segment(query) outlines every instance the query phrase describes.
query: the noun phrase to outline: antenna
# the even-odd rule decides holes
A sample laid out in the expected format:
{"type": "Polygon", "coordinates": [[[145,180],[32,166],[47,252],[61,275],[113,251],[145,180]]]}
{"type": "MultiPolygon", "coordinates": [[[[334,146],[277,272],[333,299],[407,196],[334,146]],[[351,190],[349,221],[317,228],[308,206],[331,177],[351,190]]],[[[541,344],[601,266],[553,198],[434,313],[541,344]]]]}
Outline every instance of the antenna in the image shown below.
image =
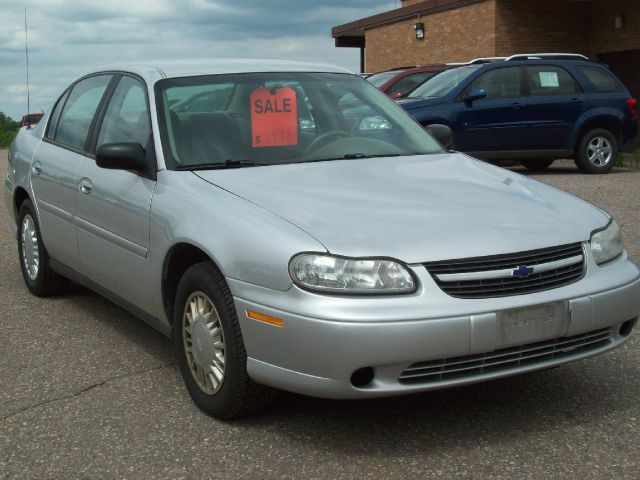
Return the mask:
{"type": "Polygon", "coordinates": [[[28,45],[28,41],[27,18],[27,9],[25,8],[24,18],[25,28],[25,45],[26,67],[26,71],[27,93],[27,115],[30,111],[30,99],[29,76],[29,68],[28,45]]]}

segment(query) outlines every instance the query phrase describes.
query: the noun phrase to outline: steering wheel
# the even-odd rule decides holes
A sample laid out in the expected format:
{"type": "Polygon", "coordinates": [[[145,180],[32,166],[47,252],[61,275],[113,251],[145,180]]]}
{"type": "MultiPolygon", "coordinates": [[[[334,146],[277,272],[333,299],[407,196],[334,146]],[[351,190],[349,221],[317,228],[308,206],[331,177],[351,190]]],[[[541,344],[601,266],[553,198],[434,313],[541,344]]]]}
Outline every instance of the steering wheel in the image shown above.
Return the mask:
{"type": "Polygon", "coordinates": [[[332,130],[324,133],[315,138],[307,147],[304,152],[303,157],[309,154],[315,150],[332,142],[341,138],[345,138],[351,135],[347,132],[336,130],[332,130]]]}

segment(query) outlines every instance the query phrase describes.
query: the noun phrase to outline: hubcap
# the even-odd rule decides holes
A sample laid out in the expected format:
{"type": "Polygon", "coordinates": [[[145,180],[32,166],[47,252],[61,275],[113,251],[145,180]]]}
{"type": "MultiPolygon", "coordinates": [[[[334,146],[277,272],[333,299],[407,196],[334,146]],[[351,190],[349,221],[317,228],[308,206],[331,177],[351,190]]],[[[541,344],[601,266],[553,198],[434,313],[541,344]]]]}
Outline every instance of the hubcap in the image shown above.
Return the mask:
{"type": "Polygon", "coordinates": [[[186,303],[182,321],[184,349],[188,365],[193,378],[200,389],[205,393],[211,395],[217,393],[223,384],[225,373],[225,342],[219,315],[212,302],[207,295],[199,291],[191,294],[186,303]]]}
{"type": "Polygon", "coordinates": [[[21,244],[24,268],[30,280],[34,281],[37,277],[39,269],[39,259],[40,261],[37,234],[34,221],[31,215],[27,214],[24,218],[22,224],[21,244]]]}
{"type": "Polygon", "coordinates": [[[589,160],[593,165],[601,167],[606,165],[611,161],[613,154],[613,149],[611,144],[607,138],[598,136],[592,139],[587,148],[587,155],[589,160]]]}

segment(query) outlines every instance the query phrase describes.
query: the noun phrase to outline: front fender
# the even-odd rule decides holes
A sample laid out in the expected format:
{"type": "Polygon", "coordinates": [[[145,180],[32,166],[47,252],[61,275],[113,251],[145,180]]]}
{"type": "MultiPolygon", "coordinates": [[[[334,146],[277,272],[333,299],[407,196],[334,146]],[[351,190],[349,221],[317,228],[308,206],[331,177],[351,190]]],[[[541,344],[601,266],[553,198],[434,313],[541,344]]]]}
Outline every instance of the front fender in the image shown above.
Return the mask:
{"type": "MultiPolygon", "coordinates": [[[[288,272],[289,259],[295,254],[304,251],[328,251],[321,243],[298,227],[270,212],[230,192],[209,183],[191,172],[164,170],[158,173],[158,180],[151,206],[150,229],[150,256],[155,298],[161,299],[162,270],[165,258],[174,245],[181,243],[189,243],[201,249],[217,264],[225,277],[279,291],[286,291],[293,285],[288,272]]],[[[160,318],[164,316],[160,300],[154,308],[154,314],[160,318]]]]}

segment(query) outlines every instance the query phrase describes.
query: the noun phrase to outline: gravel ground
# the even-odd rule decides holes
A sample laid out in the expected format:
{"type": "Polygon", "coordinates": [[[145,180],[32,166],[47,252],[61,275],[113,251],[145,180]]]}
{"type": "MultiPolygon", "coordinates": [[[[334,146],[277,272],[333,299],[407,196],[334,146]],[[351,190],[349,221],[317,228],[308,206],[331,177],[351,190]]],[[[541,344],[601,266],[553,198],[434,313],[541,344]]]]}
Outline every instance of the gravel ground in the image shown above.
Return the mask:
{"type": "MultiPolygon", "coordinates": [[[[388,399],[350,402],[321,400],[283,393],[274,410],[265,416],[228,423],[208,418],[194,406],[182,384],[169,341],[115,305],[78,286],[61,297],[41,300],[28,294],[19,271],[15,242],[6,226],[4,206],[0,207],[0,434],[0,478],[233,478],[494,478],[640,478],[640,341],[636,338],[612,353],[544,372],[445,391],[388,399]]],[[[580,175],[571,163],[559,162],[547,172],[531,176],[585,198],[612,213],[623,227],[626,244],[636,263],[640,260],[640,219],[637,203],[640,193],[640,172],[619,170],[605,176],[580,175]]],[[[5,177],[6,151],[0,151],[0,179],[5,177]]]]}

